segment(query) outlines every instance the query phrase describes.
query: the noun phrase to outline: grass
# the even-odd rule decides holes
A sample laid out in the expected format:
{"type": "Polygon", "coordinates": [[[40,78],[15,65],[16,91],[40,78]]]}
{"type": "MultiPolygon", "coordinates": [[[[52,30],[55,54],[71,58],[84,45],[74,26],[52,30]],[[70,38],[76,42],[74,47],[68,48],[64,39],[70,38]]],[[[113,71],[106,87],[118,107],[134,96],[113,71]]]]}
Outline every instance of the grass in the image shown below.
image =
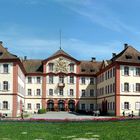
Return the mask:
{"type": "Polygon", "coordinates": [[[107,122],[82,122],[56,123],[36,122],[0,122],[0,140],[66,140],[76,140],[76,138],[86,138],[90,140],[101,140],[139,140],[140,138],[140,120],[130,120],[132,121],[127,121],[107,122]]]}

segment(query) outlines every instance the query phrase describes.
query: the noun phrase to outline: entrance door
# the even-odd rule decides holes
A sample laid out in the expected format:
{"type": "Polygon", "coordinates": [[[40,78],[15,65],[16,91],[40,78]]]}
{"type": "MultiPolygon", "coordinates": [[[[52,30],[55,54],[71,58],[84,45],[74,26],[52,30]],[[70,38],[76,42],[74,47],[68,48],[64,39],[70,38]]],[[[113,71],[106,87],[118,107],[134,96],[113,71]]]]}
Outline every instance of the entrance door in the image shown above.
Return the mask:
{"type": "Polygon", "coordinates": [[[65,100],[59,100],[58,105],[59,111],[64,111],[65,110],[64,101],[65,100]]]}
{"type": "Polygon", "coordinates": [[[75,109],[75,101],[74,100],[70,100],[68,104],[69,109],[70,111],[74,111],[75,109]]]}
{"type": "Polygon", "coordinates": [[[102,114],[105,115],[107,114],[107,99],[106,101],[102,101],[102,114]]]}
{"type": "Polygon", "coordinates": [[[49,100],[47,104],[47,108],[49,111],[53,111],[54,109],[54,104],[53,100],[49,100]]]}

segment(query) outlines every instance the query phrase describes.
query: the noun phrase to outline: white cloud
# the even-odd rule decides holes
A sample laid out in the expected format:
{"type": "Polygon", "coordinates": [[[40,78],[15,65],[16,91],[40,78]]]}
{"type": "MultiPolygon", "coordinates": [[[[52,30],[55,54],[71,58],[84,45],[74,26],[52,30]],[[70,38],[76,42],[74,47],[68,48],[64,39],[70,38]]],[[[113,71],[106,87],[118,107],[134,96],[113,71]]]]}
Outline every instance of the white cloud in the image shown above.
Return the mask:
{"type": "Polygon", "coordinates": [[[140,31],[127,23],[124,22],[123,19],[120,19],[120,16],[117,15],[117,12],[113,11],[111,8],[100,1],[94,0],[78,0],[80,1],[71,0],[65,1],[67,0],[53,0],[57,2],[58,2],[63,6],[80,15],[86,18],[95,24],[99,25],[108,29],[114,31],[122,33],[131,33],[135,35],[140,35],[140,31]]]}

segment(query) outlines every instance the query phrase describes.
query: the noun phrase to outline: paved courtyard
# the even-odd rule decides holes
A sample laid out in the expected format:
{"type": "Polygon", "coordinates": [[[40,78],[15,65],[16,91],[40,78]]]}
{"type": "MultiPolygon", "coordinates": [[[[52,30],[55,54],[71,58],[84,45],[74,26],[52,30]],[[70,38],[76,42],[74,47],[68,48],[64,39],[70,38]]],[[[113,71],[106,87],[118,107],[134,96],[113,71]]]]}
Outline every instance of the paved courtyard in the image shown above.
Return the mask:
{"type": "Polygon", "coordinates": [[[45,119],[67,119],[65,118],[70,119],[85,119],[100,118],[111,118],[108,116],[98,116],[100,117],[95,116],[85,115],[77,114],[70,112],[48,112],[45,114],[34,114],[30,117],[32,118],[45,119]]]}

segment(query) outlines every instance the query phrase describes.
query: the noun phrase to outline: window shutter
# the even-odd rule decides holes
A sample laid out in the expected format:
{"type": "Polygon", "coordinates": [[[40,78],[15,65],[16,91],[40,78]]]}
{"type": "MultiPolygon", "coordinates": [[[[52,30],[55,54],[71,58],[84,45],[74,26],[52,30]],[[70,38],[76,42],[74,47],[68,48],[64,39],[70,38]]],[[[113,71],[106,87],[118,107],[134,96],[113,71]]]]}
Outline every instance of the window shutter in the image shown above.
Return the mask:
{"type": "Polygon", "coordinates": [[[89,104],[86,104],[86,108],[88,111],[89,107],[89,104]]]}
{"type": "Polygon", "coordinates": [[[67,76],[67,82],[69,85],[70,81],[70,76],[67,76]]]}
{"type": "Polygon", "coordinates": [[[135,68],[131,67],[129,69],[129,75],[130,77],[133,73],[134,69],[135,68]]]}
{"type": "Polygon", "coordinates": [[[11,90],[11,87],[9,81],[8,84],[8,90],[11,90]]]}
{"type": "Polygon", "coordinates": [[[121,75],[124,75],[124,66],[121,66],[121,75]]]}
{"type": "Polygon", "coordinates": [[[139,108],[139,103],[137,101],[135,104],[135,109],[138,110],[139,108]]]}
{"type": "Polygon", "coordinates": [[[49,84],[49,76],[46,76],[47,84],[49,84]]]}
{"type": "Polygon", "coordinates": [[[0,103],[0,111],[2,108],[2,103],[0,103]]]}
{"type": "Polygon", "coordinates": [[[121,84],[121,90],[123,93],[124,89],[124,84],[121,84]]]}
{"type": "Polygon", "coordinates": [[[131,92],[131,84],[129,82],[129,92],[131,92]]]}
{"type": "Polygon", "coordinates": [[[47,90],[46,93],[47,91],[46,95],[49,95],[49,90],[47,88],[47,90]]]}
{"type": "Polygon", "coordinates": [[[136,76],[136,66],[133,71],[133,76],[136,76]]]}
{"type": "Polygon", "coordinates": [[[8,109],[10,109],[10,103],[8,103],[8,109]]]}
{"type": "Polygon", "coordinates": [[[2,64],[0,64],[0,73],[4,72],[2,70],[2,67],[3,69],[2,64]]]}
{"type": "Polygon", "coordinates": [[[2,89],[2,83],[0,81],[0,92],[2,89]]]}
{"type": "Polygon", "coordinates": [[[36,94],[36,90],[34,90],[34,97],[36,94]]]}
{"type": "Polygon", "coordinates": [[[124,103],[121,103],[121,109],[124,110],[124,103]]]}
{"type": "Polygon", "coordinates": [[[74,76],[74,84],[76,84],[76,76],[74,76]]]}
{"type": "Polygon", "coordinates": [[[11,71],[11,64],[9,65],[8,63],[8,73],[12,72],[11,71]]]}
{"type": "Polygon", "coordinates": [[[133,84],[133,89],[134,93],[136,90],[136,86],[137,85],[133,84]]]}
{"type": "Polygon", "coordinates": [[[129,110],[131,110],[131,104],[129,102],[129,110]]]}

